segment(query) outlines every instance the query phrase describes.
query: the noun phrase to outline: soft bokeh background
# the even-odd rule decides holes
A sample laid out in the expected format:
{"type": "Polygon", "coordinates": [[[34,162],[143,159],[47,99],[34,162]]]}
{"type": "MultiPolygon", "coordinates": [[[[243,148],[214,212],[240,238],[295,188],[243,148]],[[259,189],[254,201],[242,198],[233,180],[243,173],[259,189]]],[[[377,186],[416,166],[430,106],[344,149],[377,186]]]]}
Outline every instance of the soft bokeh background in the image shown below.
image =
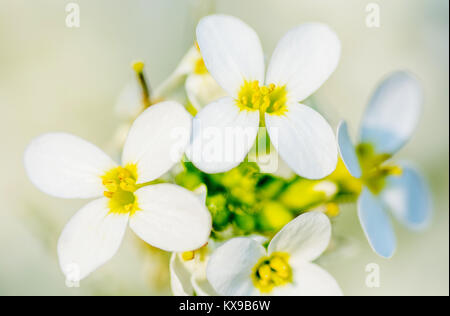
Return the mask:
{"type": "Polygon", "coordinates": [[[118,93],[131,77],[130,62],[136,59],[144,59],[153,87],[163,81],[193,42],[195,25],[199,17],[213,11],[236,15],[256,29],[269,56],[279,38],[292,27],[305,21],[318,21],[326,23],[336,30],[343,44],[342,60],[335,74],[316,95],[321,108],[334,125],[343,117],[349,121],[355,135],[362,112],[370,94],[381,77],[397,69],[410,69],[422,80],[427,96],[420,125],[412,140],[398,155],[398,159],[410,159],[424,171],[432,188],[435,212],[431,228],[421,233],[412,233],[397,225],[399,240],[398,252],[392,260],[384,260],[372,253],[359,226],[354,207],[345,208],[335,227],[335,233],[354,245],[350,251],[337,253],[324,262],[328,270],[334,274],[347,295],[448,295],[449,291],[449,169],[449,63],[449,21],[447,0],[378,0],[381,10],[381,28],[366,28],[366,6],[370,1],[358,0],[218,0],[213,3],[207,0],[78,0],[81,10],[81,28],[71,29],[65,26],[65,7],[69,0],[0,0],[0,106],[1,112],[0,137],[1,144],[0,187],[0,294],[9,295],[26,294],[57,295],[102,294],[167,294],[167,274],[158,271],[157,259],[129,233],[119,253],[107,264],[82,283],[80,288],[67,288],[56,260],[56,240],[65,223],[84,202],[59,200],[40,193],[26,178],[22,162],[23,149],[33,137],[48,131],[63,131],[75,133],[106,149],[118,124],[112,108],[118,93]],[[373,290],[365,286],[365,265],[373,262],[381,265],[381,287],[373,290]]]}

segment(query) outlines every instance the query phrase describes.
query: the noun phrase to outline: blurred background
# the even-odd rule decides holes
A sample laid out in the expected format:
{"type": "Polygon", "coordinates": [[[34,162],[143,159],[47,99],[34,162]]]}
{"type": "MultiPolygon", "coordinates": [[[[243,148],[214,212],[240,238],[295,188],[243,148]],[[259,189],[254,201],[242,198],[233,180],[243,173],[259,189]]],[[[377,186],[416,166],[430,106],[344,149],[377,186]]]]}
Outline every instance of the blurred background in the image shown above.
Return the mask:
{"type": "Polygon", "coordinates": [[[253,27],[259,35],[266,53],[270,55],[280,37],[289,29],[303,22],[317,21],[329,24],[339,34],[343,47],[342,59],[335,75],[316,93],[316,101],[334,127],[342,117],[347,119],[355,136],[362,113],[370,95],[380,79],[390,72],[400,69],[410,70],[420,78],[425,88],[426,99],[422,119],[413,138],[396,158],[411,160],[422,169],[429,181],[433,193],[434,215],[431,227],[422,233],[410,232],[396,225],[399,242],[397,254],[390,260],[381,259],[372,252],[359,225],[355,207],[346,207],[336,221],[335,234],[345,237],[353,246],[351,250],[334,254],[322,263],[336,278],[346,295],[449,295],[449,87],[449,2],[445,0],[377,0],[143,0],[77,0],[81,10],[81,28],[67,28],[65,6],[71,1],[55,0],[0,0],[0,108],[2,112],[0,128],[1,153],[0,210],[0,295],[140,295],[169,294],[167,267],[160,264],[168,256],[150,250],[129,231],[118,254],[107,264],[81,283],[81,288],[67,288],[57,262],[56,242],[65,223],[86,202],[59,200],[39,192],[27,179],[22,162],[23,151],[31,139],[44,132],[59,131],[74,133],[106,149],[119,123],[113,108],[120,91],[133,76],[129,63],[137,59],[145,60],[151,86],[157,86],[170,74],[196,38],[194,32],[198,18],[211,12],[219,12],[237,16],[253,27]],[[376,262],[381,268],[381,287],[367,288],[365,266],[376,262]],[[381,22],[379,29],[366,27],[367,4],[379,3],[381,22]]]}

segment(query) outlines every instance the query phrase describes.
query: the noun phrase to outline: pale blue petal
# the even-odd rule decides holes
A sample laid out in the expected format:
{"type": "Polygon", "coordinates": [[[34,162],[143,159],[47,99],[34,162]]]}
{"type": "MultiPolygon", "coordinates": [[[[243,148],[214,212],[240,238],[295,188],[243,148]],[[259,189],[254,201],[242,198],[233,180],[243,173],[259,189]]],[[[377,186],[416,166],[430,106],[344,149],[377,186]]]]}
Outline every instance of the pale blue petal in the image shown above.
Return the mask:
{"type": "Polygon", "coordinates": [[[392,154],[399,150],[410,138],[417,125],[420,116],[423,99],[423,94],[421,86],[417,79],[405,72],[398,72],[393,74],[380,84],[373,96],[368,106],[364,115],[360,132],[360,142],[373,144],[377,153],[385,153],[392,154]]]}
{"type": "Polygon", "coordinates": [[[357,177],[355,178],[360,178],[362,173],[361,169],[354,145],[351,140],[348,131],[348,127],[346,121],[341,121],[338,127],[337,132],[337,137],[338,145],[341,157],[346,167],[352,176],[357,177]]]}
{"type": "Polygon", "coordinates": [[[358,213],[360,222],[370,244],[374,251],[379,255],[386,258],[391,258],[395,252],[396,246],[396,239],[391,222],[383,207],[382,202],[376,197],[366,188],[365,188],[359,198],[358,203],[358,213]]]}
{"type": "Polygon", "coordinates": [[[429,223],[432,211],[431,204],[431,198],[428,186],[425,180],[421,174],[411,166],[404,166],[402,175],[397,177],[393,176],[389,177],[386,188],[382,194],[382,198],[389,207],[398,220],[410,229],[421,229],[426,227],[429,223]]]}

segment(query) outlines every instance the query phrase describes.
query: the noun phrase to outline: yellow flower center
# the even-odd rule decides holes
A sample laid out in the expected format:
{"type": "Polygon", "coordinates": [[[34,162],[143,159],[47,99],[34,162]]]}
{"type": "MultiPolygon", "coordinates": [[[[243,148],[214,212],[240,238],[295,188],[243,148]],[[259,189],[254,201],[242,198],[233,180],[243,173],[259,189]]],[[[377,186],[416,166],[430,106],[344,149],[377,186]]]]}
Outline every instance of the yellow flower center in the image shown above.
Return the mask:
{"type": "Polygon", "coordinates": [[[259,289],[261,293],[270,293],[274,288],[278,286],[282,286],[288,283],[292,282],[292,270],[289,264],[289,255],[286,253],[277,252],[268,257],[264,257],[260,259],[253,269],[252,274],[252,278],[254,286],[259,289]]]}
{"type": "Polygon", "coordinates": [[[134,193],[139,187],[136,183],[137,179],[137,166],[131,164],[124,167],[118,167],[108,171],[102,178],[106,190],[103,195],[109,199],[109,203],[108,205],[111,213],[120,214],[124,214],[128,213],[132,215],[139,210],[138,207],[137,199],[134,193]]]}
{"type": "Polygon", "coordinates": [[[389,176],[399,176],[403,173],[401,167],[394,165],[388,165],[384,164],[387,160],[391,158],[391,154],[377,154],[372,144],[363,143],[357,146],[357,154],[360,164],[362,172],[361,180],[373,194],[379,194],[384,188],[386,184],[386,178],[389,176]]]}
{"type": "Polygon", "coordinates": [[[258,81],[245,81],[238,94],[237,104],[241,110],[256,111],[260,111],[262,118],[263,118],[264,113],[279,115],[283,115],[287,110],[286,104],[287,102],[287,93],[285,85],[280,87],[273,84],[266,86],[260,86],[258,81]]]}

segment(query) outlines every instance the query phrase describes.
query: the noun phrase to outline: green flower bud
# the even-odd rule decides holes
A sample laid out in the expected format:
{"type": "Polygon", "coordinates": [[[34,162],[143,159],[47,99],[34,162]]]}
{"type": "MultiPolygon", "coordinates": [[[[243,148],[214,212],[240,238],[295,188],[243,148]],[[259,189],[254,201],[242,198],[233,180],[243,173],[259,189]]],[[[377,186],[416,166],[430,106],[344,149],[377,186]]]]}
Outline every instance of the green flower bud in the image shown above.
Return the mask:
{"type": "Polygon", "coordinates": [[[238,228],[245,232],[245,233],[254,232],[254,231],[256,227],[256,223],[255,218],[251,215],[239,210],[239,211],[235,213],[234,221],[238,228]]]}
{"type": "Polygon", "coordinates": [[[227,208],[227,202],[225,196],[221,194],[218,194],[213,196],[207,197],[206,204],[211,213],[213,220],[213,228],[218,231],[222,230],[228,225],[230,218],[230,213],[227,208]]]}
{"type": "Polygon", "coordinates": [[[267,231],[278,231],[294,218],[294,216],[288,209],[278,202],[268,201],[263,206],[259,214],[259,226],[262,230],[267,231]]]}

